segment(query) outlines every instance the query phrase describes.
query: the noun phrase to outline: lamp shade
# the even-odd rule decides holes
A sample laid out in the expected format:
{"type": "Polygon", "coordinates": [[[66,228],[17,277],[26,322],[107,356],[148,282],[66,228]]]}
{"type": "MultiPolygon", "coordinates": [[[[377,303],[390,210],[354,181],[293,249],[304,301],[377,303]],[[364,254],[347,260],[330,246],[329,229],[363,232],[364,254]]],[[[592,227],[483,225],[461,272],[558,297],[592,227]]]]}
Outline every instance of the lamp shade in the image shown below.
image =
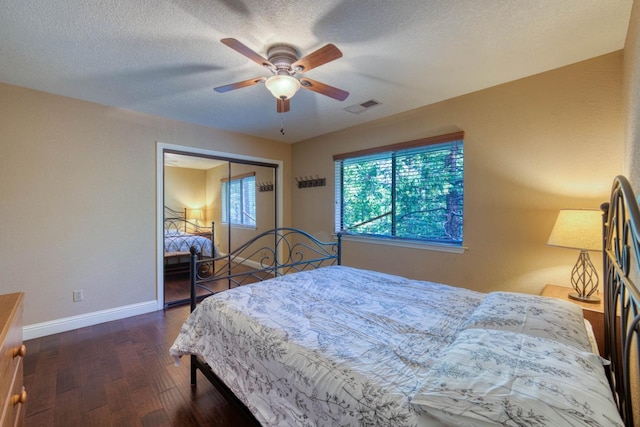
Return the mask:
{"type": "Polygon", "coordinates": [[[203,218],[203,214],[202,209],[196,208],[194,209],[190,209],[189,218],[191,220],[202,220],[203,218]]]}
{"type": "Polygon", "coordinates": [[[559,213],[547,243],[548,245],[588,251],[602,251],[602,212],[598,210],[582,209],[562,209],[559,213]]]}
{"type": "Polygon", "coordinates": [[[266,80],[265,85],[274,96],[279,99],[288,99],[294,96],[297,91],[300,87],[300,82],[295,78],[291,76],[287,75],[275,75],[270,77],[266,80]]]}

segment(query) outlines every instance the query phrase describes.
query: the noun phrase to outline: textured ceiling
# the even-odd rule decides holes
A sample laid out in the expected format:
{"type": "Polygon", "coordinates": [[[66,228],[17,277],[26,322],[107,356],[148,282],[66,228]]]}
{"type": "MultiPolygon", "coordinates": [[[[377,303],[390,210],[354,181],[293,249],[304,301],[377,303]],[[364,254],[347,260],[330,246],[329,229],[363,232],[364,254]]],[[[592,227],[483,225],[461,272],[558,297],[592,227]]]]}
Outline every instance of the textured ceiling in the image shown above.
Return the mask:
{"type": "Polygon", "coordinates": [[[12,0],[3,2],[0,18],[0,82],[11,84],[98,103],[287,142],[295,142],[594,57],[623,48],[633,0],[247,0],[94,0],[12,0]],[[343,103],[302,88],[291,100],[291,112],[276,114],[276,101],[262,84],[221,94],[213,91],[216,86],[268,75],[268,71],[219,42],[226,37],[236,38],[263,56],[271,44],[290,43],[304,55],[332,42],[338,46],[344,57],[309,71],[304,76],[351,92],[343,103]],[[343,109],[374,99],[382,104],[360,114],[353,114],[343,109]]]}

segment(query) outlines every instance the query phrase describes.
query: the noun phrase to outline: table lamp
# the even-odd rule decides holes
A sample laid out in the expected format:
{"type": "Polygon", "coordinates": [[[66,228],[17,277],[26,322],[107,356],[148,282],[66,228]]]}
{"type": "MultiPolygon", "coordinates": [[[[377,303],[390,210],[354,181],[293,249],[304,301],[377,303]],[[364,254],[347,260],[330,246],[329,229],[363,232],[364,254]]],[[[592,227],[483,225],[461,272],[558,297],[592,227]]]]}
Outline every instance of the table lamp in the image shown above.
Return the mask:
{"type": "Polygon", "coordinates": [[[202,209],[198,208],[193,208],[195,209],[190,209],[189,220],[193,222],[196,226],[199,226],[199,220],[203,220],[203,214],[202,209]]]}
{"type": "Polygon", "coordinates": [[[562,209],[559,213],[547,243],[548,245],[580,250],[580,254],[571,274],[571,284],[575,292],[569,293],[569,297],[577,301],[597,303],[601,300],[596,294],[599,279],[596,269],[590,259],[588,251],[602,251],[602,212],[598,210],[584,209],[562,209]]]}

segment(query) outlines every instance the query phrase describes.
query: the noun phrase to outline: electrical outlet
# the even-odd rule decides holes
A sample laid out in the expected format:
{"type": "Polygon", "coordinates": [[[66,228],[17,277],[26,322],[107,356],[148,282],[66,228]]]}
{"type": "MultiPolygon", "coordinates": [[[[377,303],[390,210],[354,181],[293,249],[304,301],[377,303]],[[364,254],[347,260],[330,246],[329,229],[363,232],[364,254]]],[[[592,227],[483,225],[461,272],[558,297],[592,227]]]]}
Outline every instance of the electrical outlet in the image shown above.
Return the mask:
{"type": "Polygon", "coordinates": [[[83,300],[84,298],[83,294],[83,290],[77,290],[73,291],[73,302],[79,302],[83,300]]]}

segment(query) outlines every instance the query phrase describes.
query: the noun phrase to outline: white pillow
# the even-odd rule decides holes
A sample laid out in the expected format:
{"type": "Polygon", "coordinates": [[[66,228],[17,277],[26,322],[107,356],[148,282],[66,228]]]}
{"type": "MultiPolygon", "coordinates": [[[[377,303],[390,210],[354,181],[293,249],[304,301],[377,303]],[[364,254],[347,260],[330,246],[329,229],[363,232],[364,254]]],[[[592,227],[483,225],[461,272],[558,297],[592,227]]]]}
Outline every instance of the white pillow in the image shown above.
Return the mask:
{"type": "Polygon", "coordinates": [[[165,229],[164,231],[165,237],[170,237],[183,235],[184,233],[183,231],[176,229],[165,229]]]}
{"type": "Polygon", "coordinates": [[[585,328],[582,309],[576,304],[554,298],[507,292],[493,292],[487,295],[482,302],[474,311],[465,324],[464,329],[475,328],[505,330],[546,338],[579,348],[586,351],[592,350],[588,335],[585,328]]]}
{"type": "Polygon", "coordinates": [[[580,351],[574,347],[538,337],[498,330],[469,329],[461,332],[457,339],[443,352],[429,372],[422,388],[411,400],[416,409],[423,410],[448,425],[457,426],[600,426],[605,427],[624,426],[615,406],[599,357],[593,353],[580,351]]]}

